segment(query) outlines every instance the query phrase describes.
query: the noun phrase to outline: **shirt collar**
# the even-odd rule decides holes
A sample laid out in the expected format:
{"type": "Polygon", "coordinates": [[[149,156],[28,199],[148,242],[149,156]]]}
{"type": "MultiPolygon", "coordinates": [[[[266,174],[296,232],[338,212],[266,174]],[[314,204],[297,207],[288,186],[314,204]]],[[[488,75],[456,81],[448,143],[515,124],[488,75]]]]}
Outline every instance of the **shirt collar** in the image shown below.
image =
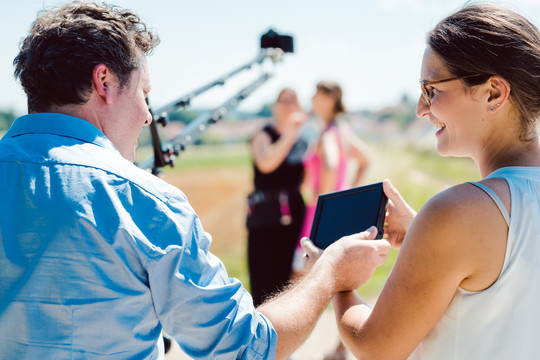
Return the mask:
{"type": "Polygon", "coordinates": [[[26,134],[34,134],[38,133],[56,135],[74,138],[84,142],[92,143],[101,147],[110,149],[117,152],[118,151],[108,138],[98,129],[94,125],[87,121],[76,117],[58,113],[34,113],[18,117],[5,135],[6,138],[19,136],[26,134]]]}

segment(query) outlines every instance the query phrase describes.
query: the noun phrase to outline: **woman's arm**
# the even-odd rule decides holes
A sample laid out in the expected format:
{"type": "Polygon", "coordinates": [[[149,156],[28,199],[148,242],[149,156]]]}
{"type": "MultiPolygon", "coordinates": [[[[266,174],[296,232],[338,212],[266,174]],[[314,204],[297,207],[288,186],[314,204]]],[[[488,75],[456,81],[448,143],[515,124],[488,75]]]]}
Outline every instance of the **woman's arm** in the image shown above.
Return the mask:
{"type": "Polygon", "coordinates": [[[507,226],[496,205],[483,191],[469,184],[463,184],[452,188],[432,198],[417,215],[407,233],[394,268],[372,311],[353,293],[337,294],[333,300],[337,321],[343,341],[358,359],[406,359],[435,325],[445,312],[459,286],[472,291],[480,291],[492,285],[499,276],[504,260],[506,248],[507,226]]]}
{"type": "Polygon", "coordinates": [[[319,193],[315,196],[335,191],[337,186],[338,176],[338,170],[340,158],[339,139],[337,134],[331,131],[325,131],[321,136],[321,140],[317,150],[319,151],[323,161],[323,165],[321,169],[321,175],[319,193]]]}
{"type": "Polygon", "coordinates": [[[347,144],[347,155],[355,160],[357,168],[354,176],[351,182],[352,186],[359,186],[364,175],[370,163],[370,152],[368,146],[355,133],[352,127],[347,122],[340,122],[339,130],[347,144]]]}
{"type": "Polygon", "coordinates": [[[296,117],[291,120],[290,124],[276,142],[272,143],[270,136],[264,132],[260,132],[254,136],[250,144],[253,158],[256,166],[263,173],[269,173],[277,169],[283,162],[298,139],[300,126],[302,125],[305,120],[305,115],[301,113],[290,115],[296,117]]]}

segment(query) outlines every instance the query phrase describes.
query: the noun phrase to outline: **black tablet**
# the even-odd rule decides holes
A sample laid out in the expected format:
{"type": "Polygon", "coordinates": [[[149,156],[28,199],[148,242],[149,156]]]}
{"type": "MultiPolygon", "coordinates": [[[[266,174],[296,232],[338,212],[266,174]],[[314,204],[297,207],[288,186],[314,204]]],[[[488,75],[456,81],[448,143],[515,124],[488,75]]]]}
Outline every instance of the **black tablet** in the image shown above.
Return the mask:
{"type": "Polygon", "coordinates": [[[337,240],[344,236],[351,235],[365,230],[372,226],[376,226],[378,230],[377,239],[381,239],[383,235],[383,228],[387,202],[388,200],[383,190],[382,182],[327,194],[319,195],[314,219],[310,236],[311,240],[320,248],[324,249],[337,240]]]}

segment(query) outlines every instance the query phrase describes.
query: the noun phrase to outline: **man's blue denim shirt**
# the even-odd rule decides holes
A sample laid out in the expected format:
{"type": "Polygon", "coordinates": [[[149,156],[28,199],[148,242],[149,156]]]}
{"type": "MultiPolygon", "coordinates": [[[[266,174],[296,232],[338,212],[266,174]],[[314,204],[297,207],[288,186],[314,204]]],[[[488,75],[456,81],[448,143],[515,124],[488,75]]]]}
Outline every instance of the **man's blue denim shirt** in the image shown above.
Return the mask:
{"type": "Polygon", "coordinates": [[[163,359],[161,336],[162,329],[174,338],[188,355],[196,359],[274,359],[277,335],[268,319],[254,309],[251,297],[238,280],[229,278],[221,261],[209,252],[211,237],[204,231],[196,214],[181,191],[124,159],[105,135],[87,121],[61,114],[43,113],[26,115],[18,119],[0,141],[0,358],[59,359],[163,359]]]}

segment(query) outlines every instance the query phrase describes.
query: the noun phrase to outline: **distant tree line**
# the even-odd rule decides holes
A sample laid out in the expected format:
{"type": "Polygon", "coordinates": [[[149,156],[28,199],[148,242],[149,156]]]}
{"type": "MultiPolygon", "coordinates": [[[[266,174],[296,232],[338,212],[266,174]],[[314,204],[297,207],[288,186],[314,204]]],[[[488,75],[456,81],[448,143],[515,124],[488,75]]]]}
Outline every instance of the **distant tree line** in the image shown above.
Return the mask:
{"type": "MultiPolygon", "coordinates": [[[[403,96],[399,105],[392,108],[381,111],[374,112],[370,114],[380,121],[390,120],[395,121],[404,129],[416,118],[415,109],[415,104],[407,96],[403,96]]],[[[177,121],[185,124],[189,123],[201,115],[209,111],[206,109],[183,109],[168,113],[169,121],[177,121]]],[[[261,106],[260,111],[254,113],[233,111],[226,115],[227,120],[241,120],[250,119],[254,117],[272,117],[272,103],[266,103],[261,106]]],[[[14,121],[16,117],[12,111],[0,111],[0,131],[6,131],[14,121]]]]}
{"type": "MultiPolygon", "coordinates": [[[[168,117],[170,121],[178,121],[187,124],[209,110],[201,109],[182,109],[169,113],[168,117]]],[[[237,120],[242,120],[252,118],[253,116],[264,117],[268,117],[272,116],[271,108],[271,104],[264,104],[259,112],[255,113],[240,112],[232,111],[227,116],[228,119],[237,120]]],[[[11,111],[4,111],[0,110],[0,131],[7,131],[16,118],[16,115],[11,111]]]]}
{"type": "Polygon", "coordinates": [[[179,110],[172,112],[171,111],[168,115],[168,119],[171,121],[177,121],[182,123],[187,124],[199,116],[203,113],[203,111],[197,110],[185,109],[181,109],[183,110],[179,110]]]}
{"type": "Polygon", "coordinates": [[[258,117],[271,117],[273,116],[272,111],[272,104],[268,103],[269,104],[264,104],[261,109],[257,114],[258,117]]]}
{"type": "Polygon", "coordinates": [[[0,131],[6,131],[11,125],[14,121],[16,117],[12,112],[0,111],[0,131]]]}
{"type": "Polygon", "coordinates": [[[402,129],[406,129],[416,118],[417,120],[416,111],[416,103],[411,100],[407,95],[403,95],[402,99],[397,105],[386,108],[375,112],[370,115],[374,116],[379,122],[387,121],[389,120],[397,123],[402,129]]]}

